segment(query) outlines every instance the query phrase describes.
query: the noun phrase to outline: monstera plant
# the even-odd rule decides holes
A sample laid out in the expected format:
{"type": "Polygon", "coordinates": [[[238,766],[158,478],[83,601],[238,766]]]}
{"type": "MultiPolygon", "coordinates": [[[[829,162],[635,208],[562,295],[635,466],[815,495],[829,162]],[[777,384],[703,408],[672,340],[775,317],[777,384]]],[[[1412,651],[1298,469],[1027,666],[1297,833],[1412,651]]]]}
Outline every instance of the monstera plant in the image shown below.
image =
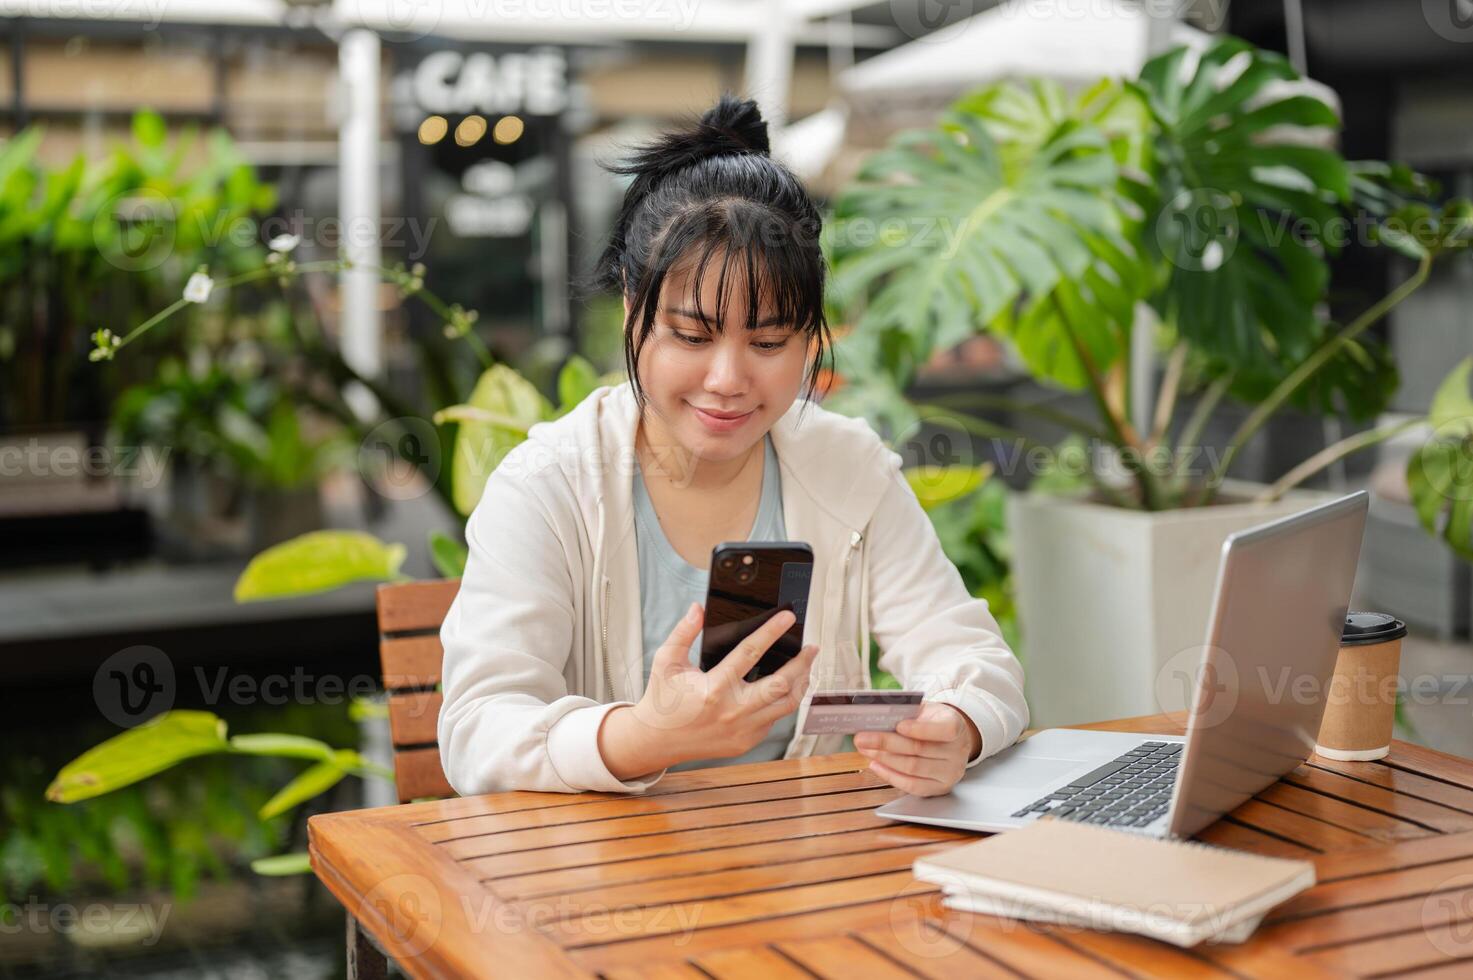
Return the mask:
{"type": "MultiPolygon", "coordinates": [[[[1324,137],[1339,128],[1337,110],[1306,88],[1286,59],[1225,36],[1197,54],[1179,47],[1149,61],[1134,80],[1104,80],[1076,96],[1047,81],[997,83],[961,98],[933,127],[904,133],[864,163],[855,181],[838,198],[826,241],[834,264],[832,303],[854,327],[839,347],[846,383],[834,400],[897,429],[943,415],[947,406],[910,404],[898,396],[928,357],[982,331],[1006,338],[1033,376],[1057,389],[1089,393],[1092,417],[979,394],[970,403],[1034,414],[1109,448],[1130,481],[1110,480],[1101,465],[1086,467],[1097,497],[1119,506],[1155,511],[1212,503],[1234,458],[1275,412],[1287,406],[1366,421],[1384,410],[1398,380],[1391,358],[1366,331],[1424,282],[1434,261],[1470,246],[1473,206],[1463,199],[1434,206],[1430,184],[1401,166],[1345,160],[1324,137]],[[1331,262],[1356,228],[1416,262],[1409,276],[1343,324],[1324,316],[1331,262]],[[1130,349],[1142,343],[1166,355],[1151,426],[1138,430],[1128,415],[1130,349]],[[1187,468],[1209,416],[1225,396],[1250,408],[1211,471],[1199,480],[1187,468]],[[1190,389],[1201,393],[1188,419],[1175,419],[1178,397],[1190,389]]],[[[1452,545],[1473,554],[1466,532],[1472,486],[1465,423],[1448,422],[1467,404],[1467,363],[1449,381],[1434,413],[1438,437],[1411,460],[1410,481],[1429,529],[1448,528],[1452,545]]],[[[1270,501],[1332,462],[1427,419],[1352,436],[1330,447],[1261,494],[1270,501]]]]}

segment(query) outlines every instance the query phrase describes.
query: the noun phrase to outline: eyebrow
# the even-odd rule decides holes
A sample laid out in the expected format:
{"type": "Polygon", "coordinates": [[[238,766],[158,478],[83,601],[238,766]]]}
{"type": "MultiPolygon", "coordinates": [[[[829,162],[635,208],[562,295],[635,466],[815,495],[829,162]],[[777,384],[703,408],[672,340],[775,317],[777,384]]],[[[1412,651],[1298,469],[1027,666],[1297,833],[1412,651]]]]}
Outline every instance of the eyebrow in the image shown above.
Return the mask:
{"type": "MultiPolygon", "coordinates": [[[[683,308],[669,310],[670,315],[678,316],[699,321],[710,327],[711,319],[702,315],[697,311],[683,308]]],[[[773,326],[788,326],[788,322],[783,316],[772,316],[757,323],[755,330],[773,326]]]]}

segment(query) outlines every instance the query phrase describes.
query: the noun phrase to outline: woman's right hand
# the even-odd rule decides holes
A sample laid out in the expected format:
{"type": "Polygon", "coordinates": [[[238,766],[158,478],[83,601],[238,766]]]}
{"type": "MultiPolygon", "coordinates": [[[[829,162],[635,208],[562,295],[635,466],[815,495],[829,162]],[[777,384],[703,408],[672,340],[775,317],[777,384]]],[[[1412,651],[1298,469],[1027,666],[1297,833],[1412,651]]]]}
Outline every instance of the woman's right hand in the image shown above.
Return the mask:
{"type": "Polygon", "coordinates": [[[797,709],[806,691],[817,646],[806,646],[777,672],[749,683],[743,679],[767,650],[796,620],[791,610],[780,611],[743,640],[708,672],[690,662],[690,649],[702,628],[704,616],[701,606],[695,602],[654,655],[646,691],[630,713],[650,755],[662,755],[673,763],[693,759],[733,757],[752,749],[766,737],[773,723],[797,709]]]}

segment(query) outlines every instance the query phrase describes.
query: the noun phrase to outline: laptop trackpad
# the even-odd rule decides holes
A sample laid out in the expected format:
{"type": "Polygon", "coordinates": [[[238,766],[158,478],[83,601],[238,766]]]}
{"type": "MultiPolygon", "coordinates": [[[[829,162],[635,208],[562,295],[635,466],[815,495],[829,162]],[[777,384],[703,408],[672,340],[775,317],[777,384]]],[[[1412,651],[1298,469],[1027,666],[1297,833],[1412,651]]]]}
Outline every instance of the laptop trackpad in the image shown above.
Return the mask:
{"type": "Polygon", "coordinates": [[[1025,755],[1018,752],[1004,752],[993,759],[979,764],[966,781],[998,788],[1043,788],[1053,784],[1082,768],[1080,760],[1069,760],[1025,755]]]}

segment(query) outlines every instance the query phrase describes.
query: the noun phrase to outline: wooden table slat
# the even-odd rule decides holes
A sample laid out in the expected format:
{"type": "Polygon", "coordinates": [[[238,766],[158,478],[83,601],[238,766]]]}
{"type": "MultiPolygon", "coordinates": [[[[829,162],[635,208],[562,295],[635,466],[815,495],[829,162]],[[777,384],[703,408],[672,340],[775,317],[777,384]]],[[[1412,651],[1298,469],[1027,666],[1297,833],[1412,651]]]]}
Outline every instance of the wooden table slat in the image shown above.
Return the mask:
{"type": "Polygon", "coordinates": [[[1359,806],[1334,796],[1323,794],[1290,782],[1280,782],[1259,793],[1256,799],[1321,821],[1354,832],[1385,841],[1423,837],[1435,834],[1436,830],[1400,817],[1359,806]]]}
{"type": "Polygon", "coordinates": [[[1433,803],[1465,813],[1473,813],[1473,790],[1402,769],[1386,766],[1378,762],[1347,762],[1314,756],[1309,763],[1313,768],[1331,772],[1393,792],[1397,795],[1433,803]]]}
{"type": "Polygon", "coordinates": [[[1018,974],[985,952],[951,935],[933,923],[911,919],[891,922],[887,927],[866,929],[852,934],[854,938],[904,964],[913,972],[934,980],[952,980],[959,976],[984,980],[1010,980],[1018,974]]]}
{"type": "Polygon", "coordinates": [[[601,888],[594,893],[578,892],[520,900],[524,903],[576,904],[585,895],[594,894],[601,905],[617,907],[690,902],[777,889],[789,889],[798,885],[831,882],[889,871],[908,870],[918,857],[954,846],[955,840],[945,840],[889,849],[878,849],[865,853],[792,861],[773,865],[709,872],[601,888]]]}
{"type": "Polygon", "coordinates": [[[1234,976],[1231,972],[1195,955],[1193,951],[1143,937],[1122,933],[1105,932],[1058,926],[1047,926],[1043,931],[1087,954],[1135,975],[1164,980],[1228,980],[1234,976]]]}
{"type": "Polygon", "coordinates": [[[1134,974],[1130,971],[1113,965],[1068,943],[1042,925],[984,915],[944,909],[933,895],[930,902],[937,907],[928,918],[939,919],[948,934],[986,953],[1024,977],[1068,977],[1072,980],[1114,980],[1134,974]]]}
{"type": "Polygon", "coordinates": [[[710,788],[675,794],[626,798],[609,795],[580,805],[524,810],[478,818],[465,818],[416,828],[427,840],[442,843],[511,832],[590,824],[598,820],[625,819],[642,814],[678,813],[727,806],[749,806],[762,802],[821,796],[863,789],[892,789],[882,779],[867,770],[757,784],[710,788]]]}
{"type": "Polygon", "coordinates": [[[727,806],[607,819],[452,840],[438,846],[457,860],[511,853],[529,849],[549,849],[608,841],[620,842],[648,835],[667,834],[673,831],[693,831],[798,816],[874,809],[898,797],[900,793],[891,786],[756,803],[747,806],[727,806]]]}
{"type": "Polygon", "coordinates": [[[910,980],[916,975],[882,952],[848,935],[843,935],[812,940],[777,944],[775,949],[816,976],[853,976],[883,980],[910,980]]]}
{"type": "Polygon", "coordinates": [[[765,980],[807,980],[812,976],[809,972],[798,966],[789,958],[768,947],[759,945],[755,946],[721,949],[710,952],[692,961],[700,970],[719,980],[726,977],[761,977],[765,980]]]}
{"type": "MultiPolygon", "coordinates": [[[[751,922],[882,899],[892,899],[915,881],[909,869],[898,871],[706,900],[659,904],[621,910],[621,943],[627,939],[674,934],[683,939],[688,931],[751,922]]],[[[578,917],[548,924],[545,932],[567,949],[599,944],[607,914],[599,909],[578,917]]]]}
{"type": "Polygon", "coordinates": [[[1393,815],[1400,819],[1418,824],[1442,834],[1473,829],[1473,814],[1407,795],[1317,767],[1301,766],[1284,779],[1288,783],[1333,797],[1370,810],[1393,815]]]}
{"type": "Polygon", "coordinates": [[[463,867],[489,878],[546,870],[579,868],[593,864],[693,852],[781,840],[805,840],[810,837],[891,826],[892,822],[876,816],[869,807],[839,813],[815,814],[751,824],[726,826],[645,836],[628,841],[600,841],[584,845],[566,846],[545,851],[526,851],[465,861],[463,867]]]}
{"type": "Polygon", "coordinates": [[[510,900],[561,894],[603,886],[612,887],[749,867],[775,867],[823,857],[862,854],[933,841],[956,842],[955,833],[941,828],[887,822],[883,827],[833,833],[804,838],[800,851],[794,847],[790,839],[726,847],[488,879],[495,891],[510,900]]]}
{"type": "Polygon", "coordinates": [[[1344,829],[1322,821],[1254,798],[1242,804],[1229,815],[1230,819],[1322,852],[1331,850],[1355,848],[1375,843],[1375,839],[1366,834],[1344,829]]]}

